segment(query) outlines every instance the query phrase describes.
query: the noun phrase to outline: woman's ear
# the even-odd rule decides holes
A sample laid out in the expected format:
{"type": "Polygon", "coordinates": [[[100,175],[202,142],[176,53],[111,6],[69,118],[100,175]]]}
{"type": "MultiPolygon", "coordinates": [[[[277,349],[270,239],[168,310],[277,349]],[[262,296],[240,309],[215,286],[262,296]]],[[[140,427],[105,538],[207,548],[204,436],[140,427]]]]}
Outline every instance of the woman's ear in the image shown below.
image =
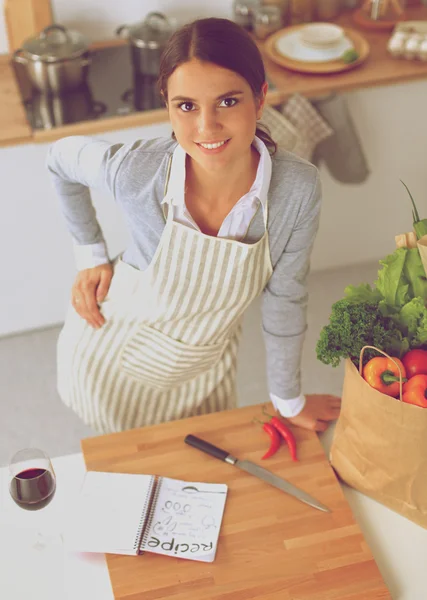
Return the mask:
{"type": "Polygon", "coordinates": [[[264,82],[261,88],[261,92],[257,100],[258,105],[257,112],[257,120],[261,119],[265,102],[266,96],[268,89],[268,83],[264,82]]]}
{"type": "Polygon", "coordinates": [[[165,104],[166,108],[168,108],[168,103],[164,93],[162,89],[160,92],[160,95],[162,99],[165,104]]]}

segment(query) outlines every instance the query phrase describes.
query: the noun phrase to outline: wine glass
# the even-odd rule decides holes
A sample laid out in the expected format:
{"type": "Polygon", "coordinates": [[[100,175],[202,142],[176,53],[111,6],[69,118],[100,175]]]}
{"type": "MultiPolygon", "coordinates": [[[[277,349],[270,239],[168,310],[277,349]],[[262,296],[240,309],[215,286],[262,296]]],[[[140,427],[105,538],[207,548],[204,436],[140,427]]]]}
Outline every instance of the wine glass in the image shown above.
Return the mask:
{"type": "Polygon", "coordinates": [[[12,498],[18,506],[27,510],[38,510],[43,508],[49,504],[55,494],[56,486],[56,477],[50,459],[43,451],[36,448],[28,448],[19,451],[13,456],[9,464],[10,478],[10,482],[9,491],[12,498]]]}

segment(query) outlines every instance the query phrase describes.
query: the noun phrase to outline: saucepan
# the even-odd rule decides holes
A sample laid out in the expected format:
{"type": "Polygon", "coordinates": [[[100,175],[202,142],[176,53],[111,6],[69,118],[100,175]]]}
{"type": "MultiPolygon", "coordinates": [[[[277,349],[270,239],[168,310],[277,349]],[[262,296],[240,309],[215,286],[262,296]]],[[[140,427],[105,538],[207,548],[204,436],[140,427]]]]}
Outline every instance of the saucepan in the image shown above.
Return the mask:
{"type": "Polygon", "coordinates": [[[50,94],[61,94],[78,88],[86,82],[90,61],[90,53],[88,49],[88,44],[79,32],[67,29],[61,25],[55,24],[46,28],[37,36],[26,40],[21,48],[17,49],[13,55],[13,60],[25,66],[29,78],[34,88],[40,92],[50,94]]]}

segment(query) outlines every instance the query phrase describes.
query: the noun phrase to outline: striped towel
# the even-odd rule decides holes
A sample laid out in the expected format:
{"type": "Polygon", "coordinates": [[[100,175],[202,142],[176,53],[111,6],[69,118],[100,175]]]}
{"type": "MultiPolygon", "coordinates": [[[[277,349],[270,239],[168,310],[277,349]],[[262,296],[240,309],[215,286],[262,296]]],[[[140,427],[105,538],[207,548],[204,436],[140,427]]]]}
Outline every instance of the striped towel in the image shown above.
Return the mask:
{"type": "Polygon", "coordinates": [[[281,112],[297,130],[299,134],[297,143],[292,151],[299,156],[310,161],[316,147],[319,143],[333,135],[334,131],[307,99],[298,94],[294,94],[282,107],[281,112]]]}
{"type": "Polygon", "coordinates": [[[267,125],[275,142],[278,144],[278,147],[289,151],[305,159],[310,161],[315,148],[319,143],[333,134],[333,130],[319,114],[309,101],[297,93],[290,98],[288,102],[277,109],[267,106],[264,109],[261,124],[267,125]]]}

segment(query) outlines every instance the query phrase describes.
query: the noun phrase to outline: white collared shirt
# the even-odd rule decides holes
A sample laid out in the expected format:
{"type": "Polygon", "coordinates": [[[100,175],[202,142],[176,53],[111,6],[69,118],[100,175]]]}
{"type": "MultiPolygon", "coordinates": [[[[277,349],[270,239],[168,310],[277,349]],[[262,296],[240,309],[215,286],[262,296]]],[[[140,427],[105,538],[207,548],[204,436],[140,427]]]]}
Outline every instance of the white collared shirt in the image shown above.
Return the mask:
{"type": "MultiPolygon", "coordinates": [[[[260,155],[258,167],[255,179],[248,193],[241,197],[225,218],[216,236],[219,237],[241,241],[245,236],[259,205],[264,209],[267,201],[268,191],[270,184],[272,167],[271,158],[266,146],[259,138],[254,137],[254,145],[260,155]]],[[[183,225],[201,231],[188,210],[185,203],[186,154],[183,148],[178,144],[173,154],[169,182],[166,195],[161,204],[167,204],[173,211],[173,220],[183,225]]],[[[270,393],[271,401],[280,414],[286,417],[293,417],[300,413],[306,403],[303,395],[290,399],[282,399],[270,393]]]]}

